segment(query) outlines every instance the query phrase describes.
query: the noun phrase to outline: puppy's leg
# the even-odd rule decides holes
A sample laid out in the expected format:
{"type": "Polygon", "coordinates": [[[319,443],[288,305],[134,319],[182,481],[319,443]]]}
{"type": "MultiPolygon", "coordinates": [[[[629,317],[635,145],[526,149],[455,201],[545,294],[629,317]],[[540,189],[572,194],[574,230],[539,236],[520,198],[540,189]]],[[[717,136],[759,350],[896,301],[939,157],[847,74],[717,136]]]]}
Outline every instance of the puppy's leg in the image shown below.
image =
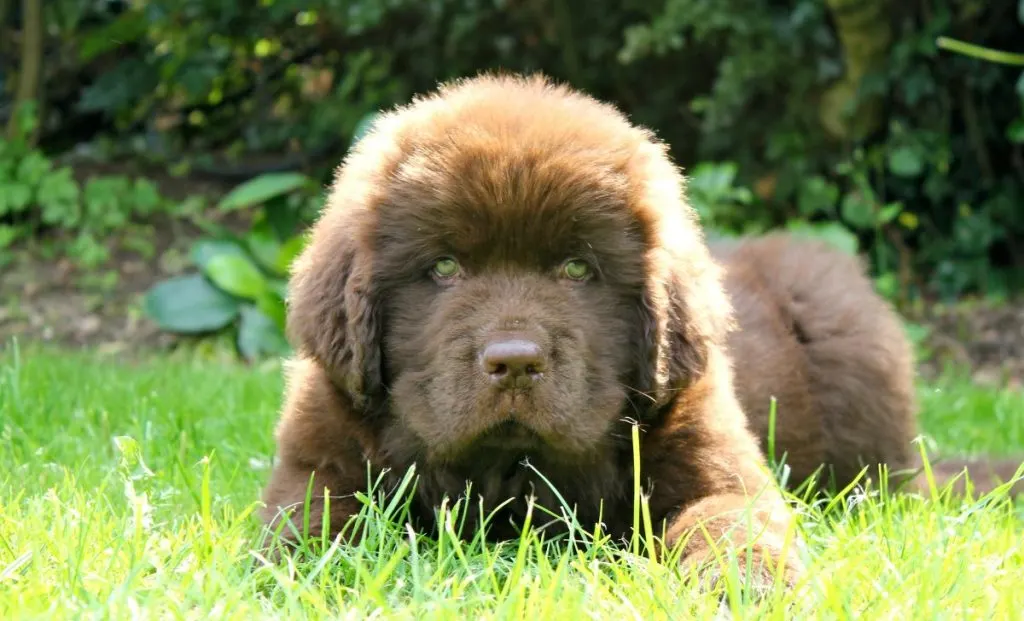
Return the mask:
{"type": "MultiPolygon", "coordinates": [[[[292,544],[301,539],[338,536],[362,506],[353,494],[366,489],[367,473],[368,434],[361,420],[354,416],[328,380],[321,367],[313,361],[300,359],[291,363],[287,370],[288,385],[282,415],[276,432],[277,446],[277,459],[263,494],[264,508],[260,515],[272,532],[279,531],[279,541],[292,544]]],[[[346,539],[351,541],[355,533],[346,532],[346,539]]]]}
{"type": "Polygon", "coordinates": [[[797,551],[801,545],[799,536],[793,531],[795,516],[767,468],[755,438],[748,429],[727,377],[717,382],[707,378],[689,392],[662,427],[655,430],[645,442],[641,468],[653,484],[650,500],[652,513],[658,520],[667,519],[666,543],[670,546],[683,545],[681,561],[684,566],[698,565],[706,586],[712,586],[726,569],[728,551],[735,552],[741,577],[755,593],[762,593],[778,583],[791,588],[804,570],[797,551]]]}
{"type": "MultiPolygon", "coordinates": [[[[275,539],[290,546],[305,539],[314,540],[326,535],[329,540],[337,537],[343,530],[351,518],[360,512],[360,504],[353,496],[354,490],[345,484],[347,477],[334,466],[326,465],[316,468],[292,462],[279,464],[275,467],[263,496],[265,506],[260,515],[268,527],[269,544],[275,539]]],[[[357,533],[347,532],[346,540],[352,540],[357,533]]]]}
{"type": "Polygon", "coordinates": [[[788,533],[792,516],[789,508],[769,499],[756,499],[744,494],[724,493],[705,497],[690,505],[673,519],[668,530],[668,544],[684,543],[681,560],[684,569],[693,566],[698,567],[703,588],[713,588],[728,569],[729,551],[734,553],[740,577],[755,596],[764,595],[776,584],[792,588],[803,570],[802,563],[794,551],[798,544],[797,537],[788,533]]]}

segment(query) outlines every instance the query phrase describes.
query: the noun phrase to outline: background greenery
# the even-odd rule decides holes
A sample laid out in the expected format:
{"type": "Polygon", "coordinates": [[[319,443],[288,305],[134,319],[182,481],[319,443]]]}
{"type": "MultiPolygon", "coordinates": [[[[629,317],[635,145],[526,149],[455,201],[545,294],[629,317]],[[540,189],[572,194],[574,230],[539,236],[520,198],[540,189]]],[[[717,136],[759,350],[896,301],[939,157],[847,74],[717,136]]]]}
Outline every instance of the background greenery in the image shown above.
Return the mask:
{"type": "Polygon", "coordinates": [[[625,0],[260,0],[259,9],[238,0],[0,0],[0,117],[8,125],[0,149],[0,249],[62,233],[59,251],[87,269],[109,258],[104,235],[157,215],[191,219],[207,234],[189,253],[195,271],[150,292],[146,312],[170,331],[201,332],[234,325],[240,349],[247,355],[276,351],[286,262],[301,248],[301,233],[320,205],[322,184],[374,112],[434,86],[438,81],[492,68],[545,72],[619,105],[670,143],[675,157],[691,176],[691,196],[709,227],[720,234],[740,234],[780,227],[822,236],[869,258],[880,289],[907,310],[923,302],[975,293],[1000,296],[1015,291],[1024,260],[1024,72],[1005,58],[982,59],[941,50],[936,42],[942,35],[1008,52],[1021,52],[1024,0],[625,0]],[[242,185],[234,199],[166,198],[146,178],[154,171],[185,181],[201,178],[242,185]],[[221,226],[209,214],[241,211],[247,214],[244,228],[221,226]],[[113,173],[83,175],[80,171],[97,164],[116,166],[113,173]],[[161,308],[161,293],[173,293],[180,306],[161,308]]]}

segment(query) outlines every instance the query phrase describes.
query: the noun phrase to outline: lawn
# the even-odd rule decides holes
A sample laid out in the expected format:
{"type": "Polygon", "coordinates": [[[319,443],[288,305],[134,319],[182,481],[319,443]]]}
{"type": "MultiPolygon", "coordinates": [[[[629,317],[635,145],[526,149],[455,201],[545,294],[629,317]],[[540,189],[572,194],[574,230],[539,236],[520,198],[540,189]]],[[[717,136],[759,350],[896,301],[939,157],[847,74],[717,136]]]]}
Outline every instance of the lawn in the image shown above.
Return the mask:
{"type": "MultiPolygon", "coordinates": [[[[716,612],[715,600],[695,594],[685,575],[606,544],[570,551],[529,540],[498,547],[416,537],[371,515],[368,521],[372,535],[360,548],[333,547],[325,559],[268,566],[249,553],[260,528],[253,514],[273,449],[272,430],[283,384],[277,364],[257,368],[156,358],[122,362],[92,354],[7,346],[0,354],[0,618],[299,618],[303,617],[380,618],[700,618],[716,612]]],[[[1018,619],[1024,607],[1024,508],[999,497],[963,502],[907,497],[883,502],[872,496],[849,496],[845,502],[802,507],[811,573],[794,593],[773,595],[757,609],[747,603],[742,618],[951,618],[1018,619]]],[[[1024,394],[982,389],[952,377],[920,389],[929,451],[1006,453],[1024,448],[1024,394]]]]}

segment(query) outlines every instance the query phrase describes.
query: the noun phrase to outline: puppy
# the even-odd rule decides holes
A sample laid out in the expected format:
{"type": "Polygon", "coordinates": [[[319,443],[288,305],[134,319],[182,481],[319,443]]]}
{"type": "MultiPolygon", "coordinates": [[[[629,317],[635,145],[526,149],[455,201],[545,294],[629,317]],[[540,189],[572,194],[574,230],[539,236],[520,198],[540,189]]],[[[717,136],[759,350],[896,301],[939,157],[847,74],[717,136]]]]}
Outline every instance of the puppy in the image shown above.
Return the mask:
{"type": "Polygon", "coordinates": [[[418,478],[411,516],[422,527],[434,527],[436,507],[471,490],[468,532],[491,512],[490,537],[516,537],[531,498],[548,509],[559,509],[553,485],[586,529],[601,521],[604,531],[626,539],[633,529],[633,424],[639,425],[641,478],[655,527],[670,545],[682,545],[682,561],[708,568],[713,544],[723,543],[753,557],[754,581],[766,583],[778,562],[791,585],[804,569],[785,543],[793,517],[765,460],[769,397],[778,398],[777,457],[785,453],[796,481],[825,464],[838,485],[854,480],[863,465],[913,466],[914,410],[911,355],[894,313],[875,295],[857,263],[819,245],[778,236],[719,247],[713,259],[685,194],[683,180],[663,144],[612,107],[539,77],[485,75],[452,83],[382,117],[340,165],[325,209],[291,275],[288,322],[297,353],[290,366],[285,401],[276,433],[278,456],[265,492],[263,519],[272,526],[285,519],[307,523],[315,536],[327,517],[329,535],[336,535],[361,507],[352,494],[365,490],[369,473],[393,486],[415,464],[418,478]]]}
{"type": "MultiPolygon", "coordinates": [[[[672,546],[684,540],[683,560],[698,564],[711,559],[713,542],[751,550],[755,579],[770,581],[769,568],[781,561],[792,515],[770,473],[737,397],[725,344],[731,314],[719,275],[665,146],[610,106],[541,78],[491,75],[456,82],[380,118],[340,166],[325,209],[294,268],[290,285],[289,332],[297,347],[276,437],[279,452],[265,495],[264,519],[273,525],[302,509],[311,488],[308,519],[312,534],[319,534],[327,496],[331,536],[360,508],[352,494],[366,489],[367,469],[393,483],[415,463],[418,478],[412,518],[429,528],[443,499],[460,497],[471,482],[472,506],[492,514],[490,537],[515,537],[531,496],[543,507],[558,511],[556,496],[536,472],[546,476],[588,529],[600,520],[606,533],[627,538],[633,526],[633,423],[640,424],[641,475],[655,528],[672,546]]],[[[788,554],[783,574],[790,583],[799,575],[799,559],[788,554]]]]}

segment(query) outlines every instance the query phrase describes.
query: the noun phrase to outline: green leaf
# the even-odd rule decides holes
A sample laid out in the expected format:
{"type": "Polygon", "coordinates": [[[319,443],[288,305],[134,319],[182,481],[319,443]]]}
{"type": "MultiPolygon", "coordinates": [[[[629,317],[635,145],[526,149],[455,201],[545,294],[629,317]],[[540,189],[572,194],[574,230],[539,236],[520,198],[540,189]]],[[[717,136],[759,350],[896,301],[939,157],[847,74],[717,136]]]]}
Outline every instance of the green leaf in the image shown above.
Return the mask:
{"type": "Polygon", "coordinates": [[[1011,143],[1018,144],[1024,143],[1024,117],[1021,117],[1012,122],[1006,130],[1006,136],[1011,143]]]}
{"type": "Polygon", "coordinates": [[[32,151],[19,161],[15,176],[21,182],[33,187],[39,186],[52,167],[52,162],[38,151],[32,151]]]}
{"type": "Polygon", "coordinates": [[[20,229],[11,225],[0,224],[0,250],[7,248],[19,237],[20,229]]]}
{"type": "Polygon", "coordinates": [[[209,259],[203,271],[210,280],[223,290],[235,296],[255,301],[267,291],[267,280],[255,265],[247,257],[233,254],[220,254],[209,259]]]}
{"type": "Polygon", "coordinates": [[[81,221],[82,213],[81,205],[79,201],[81,193],[78,185],[69,167],[63,167],[46,175],[37,192],[37,200],[41,209],[41,216],[44,223],[50,225],[61,225],[67,228],[77,227],[81,221]]]}
{"type": "Polygon", "coordinates": [[[132,207],[136,213],[143,215],[148,215],[154,213],[160,206],[162,202],[162,198],[156,186],[149,180],[142,178],[137,178],[134,183],[132,194],[132,207]]]}
{"type": "Polygon", "coordinates": [[[890,152],[888,158],[888,167],[893,174],[903,177],[914,177],[920,175],[924,168],[924,163],[922,155],[918,150],[913,148],[904,146],[905,147],[899,147],[890,152]]]}
{"type": "Polygon", "coordinates": [[[278,259],[282,246],[271,229],[270,225],[266,220],[262,220],[254,226],[246,236],[245,241],[248,250],[260,265],[266,269],[278,275],[286,274],[278,269],[278,259]]]}
{"type": "Polygon", "coordinates": [[[215,257],[223,255],[228,255],[246,257],[245,249],[238,243],[229,239],[202,239],[194,243],[190,251],[190,257],[195,265],[205,272],[209,261],[215,257]]]}
{"type": "Polygon", "coordinates": [[[841,215],[845,221],[856,228],[863,229],[869,229],[874,227],[875,223],[874,209],[872,203],[867,200],[858,192],[851,192],[844,195],[841,204],[841,215]]]}
{"type": "Polygon", "coordinates": [[[126,11],[107,24],[85,32],[79,46],[79,58],[83,63],[87,63],[99,55],[129,44],[145,36],[149,22],[142,11],[126,11]]]}
{"type": "Polygon", "coordinates": [[[273,321],[283,333],[286,327],[286,306],[284,300],[284,296],[279,293],[275,288],[271,287],[271,289],[257,301],[257,306],[261,312],[273,321]]]}
{"type": "Polygon", "coordinates": [[[15,117],[14,130],[12,138],[15,140],[22,141],[33,132],[34,132],[38,125],[37,110],[37,103],[34,99],[22,103],[16,108],[15,117]]]}
{"type": "Polygon", "coordinates": [[[268,173],[243,183],[235,188],[217,204],[220,211],[231,211],[251,207],[289,193],[305,186],[310,183],[310,179],[301,173],[268,173]]]}
{"type": "Polygon", "coordinates": [[[859,245],[856,235],[847,228],[836,222],[812,223],[796,220],[787,224],[787,230],[793,234],[811,239],[819,239],[829,244],[843,252],[852,255],[856,255],[859,245]]]}
{"type": "Polygon", "coordinates": [[[893,298],[899,291],[899,282],[895,273],[891,272],[887,272],[875,278],[874,285],[877,291],[885,298],[893,298]]]}
{"type": "Polygon", "coordinates": [[[223,328],[236,318],[239,312],[239,302],[215,287],[199,273],[167,280],[157,284],[146,293],[143,306],[145,313],[155,321],[162,329],[179,333],[200,333],[213,331],[223,328]]]}
{"type": "Polygon", "coordinates": [[[262,214],[262,218],[269,227],[269,229],[279,240],[284,239],[294,234],[296,230],[301,225],[300,216],[301,202],[283,201],[275,201],[266,205],[262,214]]]}
{"type": "Polygon", "coordinates": [[[98,231],[107,231],[121,228],[128,222],[130,215],[130,206],[127,201],[131,187],[130,180],[124,176],[111,176],[109,177],[94,177],[87,182],[83,191],[84,223],[98,231]]]}
{"type": "Polygon", "coordinates": [[[837,186],[819,175],[810,178],[800,186],[798,193],[798,208],[801,214],[808,216],[821,212],[828,213],[833,213],[833,209],[839,197],[839,190],[837,186]]]}
{"type": "Polygon", "coordinates": [[[690,183],[709,195],[716,198],[728,194],[733,185],[736,176],[738,172],[738,166],[733,162],[716,163],[712,162],[704,162],[697,165],[692,173],[690,183]]]}
{"type": "Polygon", "coordinates": [[[24,183],[16,182],[9,182],[3,186],[2,191],[3,195],[0,199],[0,214],[13,213],[17,213],[26,209],[32,201],[32,188],[24,183]]]}
{"type": "Polygon", "coordinates": [[[268,289],[283,300],[287,300],[288,288],[288,281],[281,279],[269,279],[268,284],[268,289]]]}
{"type": "Polygon", "coordinates": [[[285,356],[290,353],[290,347],[284,335],[275,322],[254,306],[246,305],[241,308],[241,319],[237,343],[240,353],[248,360],[252,361],[265,354],[285,356]]]}
{"type": "Polygon", "coordinates": [[[287,274],[294,260],[301,254],[305,247],[309,237],[303,233],[292,237],[281,246],[278,256],[278,269],[280,274],[287,274]]]}
{"type": "Polygon", "coordinates": [[[893,202],[883,207],[879,212],[877,216],[878,221],[883,224],[890,222],[899,216],[904,208],[903,202],[893,202]]]}

